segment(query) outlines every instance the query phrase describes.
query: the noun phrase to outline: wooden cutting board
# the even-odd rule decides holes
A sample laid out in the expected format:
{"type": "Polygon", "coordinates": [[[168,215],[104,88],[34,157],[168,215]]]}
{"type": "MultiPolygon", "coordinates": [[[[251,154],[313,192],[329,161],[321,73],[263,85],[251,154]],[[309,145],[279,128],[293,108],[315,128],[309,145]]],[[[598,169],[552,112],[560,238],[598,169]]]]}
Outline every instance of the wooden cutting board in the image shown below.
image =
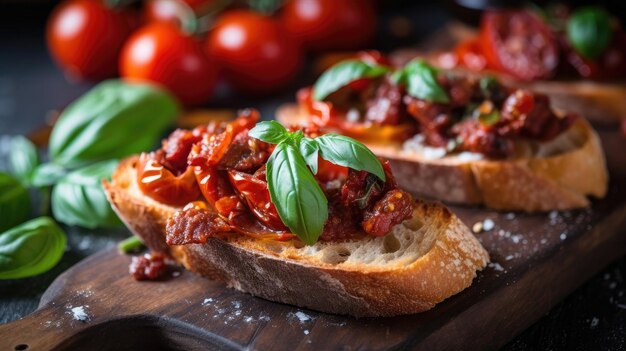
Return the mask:
{"type": "Polygon", "coordinates": [[[491,254],[492,263],[480,273],[471,287],[422,314],[380,319],[361,319],[320,313],[272,302],[241,293],[182,270],[161,282],[136,282],[128,274],[129,257],[111,249],[87,258],[57,278],[42,297],[38,311],[21,320],[0,326],[0,350],[47,350],[230,349],[237,350],[248,349],[271,350],[287,349],[316,350],[390,349],[411,348],[427,350],[497,349],[538,319],[556,303],[607,264],[626,253],[626,151],[626,139],[615,132],[601,132],[601,138],[605,147],[612,179],[609,194],[604,200],[594,202],[591,209],[538,215],[499,213],[483,209],[452,207],[468,226],[488,218],[493,220],[496,228],[476,235],[491,254]]]}

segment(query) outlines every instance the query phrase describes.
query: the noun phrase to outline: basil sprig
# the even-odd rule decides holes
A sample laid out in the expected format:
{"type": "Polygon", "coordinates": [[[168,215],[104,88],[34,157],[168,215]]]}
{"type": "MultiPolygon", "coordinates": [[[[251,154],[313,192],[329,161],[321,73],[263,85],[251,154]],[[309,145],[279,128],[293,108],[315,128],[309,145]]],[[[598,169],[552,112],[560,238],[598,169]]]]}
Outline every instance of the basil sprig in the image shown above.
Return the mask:
{"type": "Polygon", "coordinates": [[[313,87],[313,99],[319,101],[323,100],[336,91],[352,82],[362,78],[373,78],[381,76],[388,72],[389,68],[385,66],[373,64],[356,59],[354,60],[346,60],[339,63],[324,72],[315,83],[313,87]]]}
{"type": "Polygon", "coordinates": [[[26,222],[7,231],[0,233],[0,279],[13,279],[29,277],[43,273],[55,266],[61,258],[65,250],[66,242],[66,235],[50,217],[41,217],[26,222]]]}
{"type": "Polygon", "coordinates": [[[11,152],[9,156],[9,163],[12,174],[26,186],[30,185],[32,176],[36,167],[39,165],[39,155],[36,146],[26,138],[22,136],[16,136],[11,139],[10,146],[11,152]]]}
{"type": "Polygon", "coordinates": [[[590,59],[596,58],[602,54],[608,46],[612,38],[612,31],[610,23],[610,16],[604,9],[597,7],[584,7],[575,11],[569,19],[567,23],[566,30],[567,38],[576,51],[583,56],[590,59]]]}
{"type": "Polygon", "coordinates": [[[312,245],[318,240],[328,216],[328,206],[326,197],[313,175],[317,173],[317,160],[318,155],[329,162],[354,169],[368,171],[384,181],[385,174],[380,162],[372,152],[359,142],[350,138],[332,134],[328,134],[315,138],[304,137],[302,131],[288,132],[279,122],[259,122],[249,133],[250,136],[269,143],[277,144],[267,163],[266,178],[271,199],[285,225],[307,245],[312,245]]]}
{"type": "Polygon", "coordinates": [[[70,225],[77,225],[89,228],[119,226],[121,223],[111,208],[101,184],[103,179],[110,177],[118,162],[114,159],[95,164],[73,171],[62,177],[52,190],[51,201],[53,215],[58,221],[70,225]]]}
{"type": "Polygon", "coordinates": [[[110,80],[101,83],[67,107],[61,115],[54,128],[50,137],[49,150],[52,161],[67,168],[76,168],[95,162],[116,158],[120,158],[152,148],[154,144],[173,122],[178,113],[178,105],[172,96],[164,91],[151,85],[142,83],[131,83],[118,80],[110,80]]]}
{"type": "Polygon", "coordinates": [[[396,84],[402,85],[406,85],[407,93],[411,96],[421,99],[427,100],[438,103],[449,103],[449,97],[443,88],[439,84],[436,79],[437,73],[436,69],[421,59],[414,59],[408,63],[401,69],[393,73],[391,77],[392,81],[396,84]]]}
{"type": "Polygon", "coordinates": [[[29,194],[26,188],[17,180],[5,173],[0,173],[0,232],[4,231],[27,220],[31,212],[31,202],[29,194]]]}

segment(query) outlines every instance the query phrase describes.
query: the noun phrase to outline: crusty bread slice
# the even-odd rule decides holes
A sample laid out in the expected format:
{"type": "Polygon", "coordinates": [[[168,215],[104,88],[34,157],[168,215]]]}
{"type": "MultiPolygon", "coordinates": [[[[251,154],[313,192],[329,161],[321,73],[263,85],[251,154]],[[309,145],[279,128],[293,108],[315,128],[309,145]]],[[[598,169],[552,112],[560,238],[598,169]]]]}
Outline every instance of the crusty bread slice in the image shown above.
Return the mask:
{"type": "MultiPolygon", "coordinates": [[[[510,86],[528,89],[548,95],[554,108],[570,111],[576,111],[594,124],[613,124],[626,119],[626,82],[622,80],[614,82],[607,82],[588,80],[582,78],[578,80],[539,80],[531,82],[522,82],[500,73],[492,71],[483,72],[498,76],[510,86]]],[[[431,57],[435,54],[452,50],[459,42],[474,38],[478,35],[476,29],[462,23],[453,21],[435,33],[416,48],[401,49],[391,53],[390,58],[395,65],[401,66],[415,57],[431,57]]]]}
{"type": "MultiPolygon", "coordinates": [[[[526,143],[518,146],[526,152],[516,158],[504,160],[492,160],[460,157],[454,155],[437,158],[431,158],[414,150],[408,150],[399,142],[384,142],[366,141],[366,145],[377,155],[390,160],[391,166],[400,187],[419,195],[457,204],[483,204],[490,208],[501,210],[519,210],[530,212],[571,209],[589,206],[587,195],[602,197],[607,193],[608,178],[603,151],[597,135],[585,120],[579,119],[568,131],[550,143],[526,143]]],[[[277,110],[277,120],[285,125],[300,124],[308,118],[296,104],[285,104],[277,110]]]]}
{"type": "Polygon", "coordinates": [[[440,205],[418,202],[412,218],[397,226],[385,237],[367,237],[361,240],[338,243],[320,242],[312,246],[303,246],[296,243],[254,239],[246,236],[234,234],[227,239],[210,238],[206,243],[168,247],[165,243],[165,221],[179,209],[156,202],[139,191],[136,179],[136,156],[121,162],[110,182],[103,182],[107,195],[116,212],[129,228],[153,250],[169,251],[173,257],[188,269],[206,277],[222,280],[236,289],[271,300],[331,313],[359,316],[389,316],[421,312],[468,287],[476,275],[488,262],[488,254],[466,226],[446,208],[440,205]]]}

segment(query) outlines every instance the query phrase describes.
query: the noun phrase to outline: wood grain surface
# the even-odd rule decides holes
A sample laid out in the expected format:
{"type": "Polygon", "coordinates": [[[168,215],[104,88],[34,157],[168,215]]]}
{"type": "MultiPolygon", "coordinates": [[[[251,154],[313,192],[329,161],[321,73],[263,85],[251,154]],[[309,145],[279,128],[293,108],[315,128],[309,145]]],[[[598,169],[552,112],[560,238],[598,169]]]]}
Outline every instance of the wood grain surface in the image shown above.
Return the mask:
{"type": "Polygon", "coordinates": [[[421,314],[390,318],[364,319],[325,314],[272,302],[241,293],[179,269],[162,282],[136,282],[128,274],[129,257],[111,249],[89,257],[60,276],[45,293],[36,312],[21,320],[0,326],[0,350],[68,350],[89,348],[102,350],[171,349],[257,349],[261,350],[292,349],[310,350],[331,349],[386,349],[409,348],[429,350],[496,349],[529,326],[566,295],[607,264],[626,253],[626,236],[622,234],[626,223],[626,189],[622,186],[626,173],[626,140],[616,132],[602,132],[601,137],[607,151],[612,180],[607,198],[594,202],[590,209],[535,215],[503,213],[481,209],[453,207],[454,211],[470,226],[479,221],[493,219],[495,228],[476,235],[490,253],[492,261],[468,289],[421,314]]]}

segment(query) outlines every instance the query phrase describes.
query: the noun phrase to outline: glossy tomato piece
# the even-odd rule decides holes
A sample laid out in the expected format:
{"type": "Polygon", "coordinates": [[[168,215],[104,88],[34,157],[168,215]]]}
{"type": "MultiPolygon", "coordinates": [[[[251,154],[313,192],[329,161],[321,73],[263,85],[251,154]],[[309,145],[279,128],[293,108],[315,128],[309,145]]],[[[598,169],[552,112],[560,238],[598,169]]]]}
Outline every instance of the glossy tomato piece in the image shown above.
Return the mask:
{"type": "Polygon", "coordinates": [[[375,34],[377,25],[377,18],[374,3],[370,0],[291,0],[285,4],[281,18],[286,31],[313,50],[325,50],[340,49],[344,50],[357,49],[364,47],[372,40],[375,34]]]}
{"type": "Polygon", "coordinates": [[[48,22],[46,37],[49,50],[56,61],[67,73],[78,79],[99,80],[117,75],[118,69],[118,57],[126,39],[128,38],[135,26],[136,16],[132,11],[123,9],[111,8],[105,5],[103,1],[97,0],[72,0],[61,3],[54,11],[48,22]]]}
{"type": "Polygon", "coordinates": [[[200,195],[200,191],[196,183],[196,178],[192,167],[188,167],[186,171],[177,177],[169,170],[146,154],[142,154],[137,165],[137,181],[143,193],[157,201],[174,206],[182,206],[197,199],[200,195]]]}
{"type": "Polygon", "coordinates": [[[486,68],[487,62],[484,54],[482,46],[480,42],[477,38],[474,38],[460,43],[455,49],[455,53],[457,60],[457,64],[461,65],[475,71],[480,71],[486,68]]]}
{"type": "Polygon", "coordinates": [[[195,105],[205,102],[211,97],[217,78],[218,69],[216,65],[209,59],[196,39],[183,33],[176,25],[169,23],[153,23],[141,28],[131,36],[123,48],[120,59],[120,65],[121,75],[125,78],[133,80],[146,80],[158,83],[168,89],[186,105],[195,105]]]}
{"type": "Polygon", "coordinates": [[[266,181],[259,179],[253,175],[238,171],[230,170],[228,172],[230,182],[243,199],[247,202],[248,206],[257,219],[270,228],[277,230],[287,230],[279,216],[276,208],[271,201],[266,181]]]}
{"type": "Polygon", "coordinates": [[[284,33],[274,19],[253,12],[241,10],[235,10],[224,14],[218,20],[213,30],[209,33],[206,48],[211,57],[216,59],[224,71],[225,77],[234,88],[240,91],[255,94],[267,94],[285,87],[297,74],[301,66],[303,58],[301,51],[297,43],[284,33]]]}
{"type": "Polygon", "coordinates": [[[490,11],[483,14],[481,25],[481,44],[489,67],[509,74],[519,79],[528,81],[538,79],[549,78],[554,74],[559,62],[559,53],[557,39],[549,27],[535,14],[529,11],[508,11],[490,11]]]}
{"type": "Polygon", "coordinates": [[[217,0],[150,0],[145,2],[144,11],[144,18],[150,22],[168,22],[180,25],[182,20],[186,20],[188,16],[201,16],[212,10],[223,1],[217,0]]]}

